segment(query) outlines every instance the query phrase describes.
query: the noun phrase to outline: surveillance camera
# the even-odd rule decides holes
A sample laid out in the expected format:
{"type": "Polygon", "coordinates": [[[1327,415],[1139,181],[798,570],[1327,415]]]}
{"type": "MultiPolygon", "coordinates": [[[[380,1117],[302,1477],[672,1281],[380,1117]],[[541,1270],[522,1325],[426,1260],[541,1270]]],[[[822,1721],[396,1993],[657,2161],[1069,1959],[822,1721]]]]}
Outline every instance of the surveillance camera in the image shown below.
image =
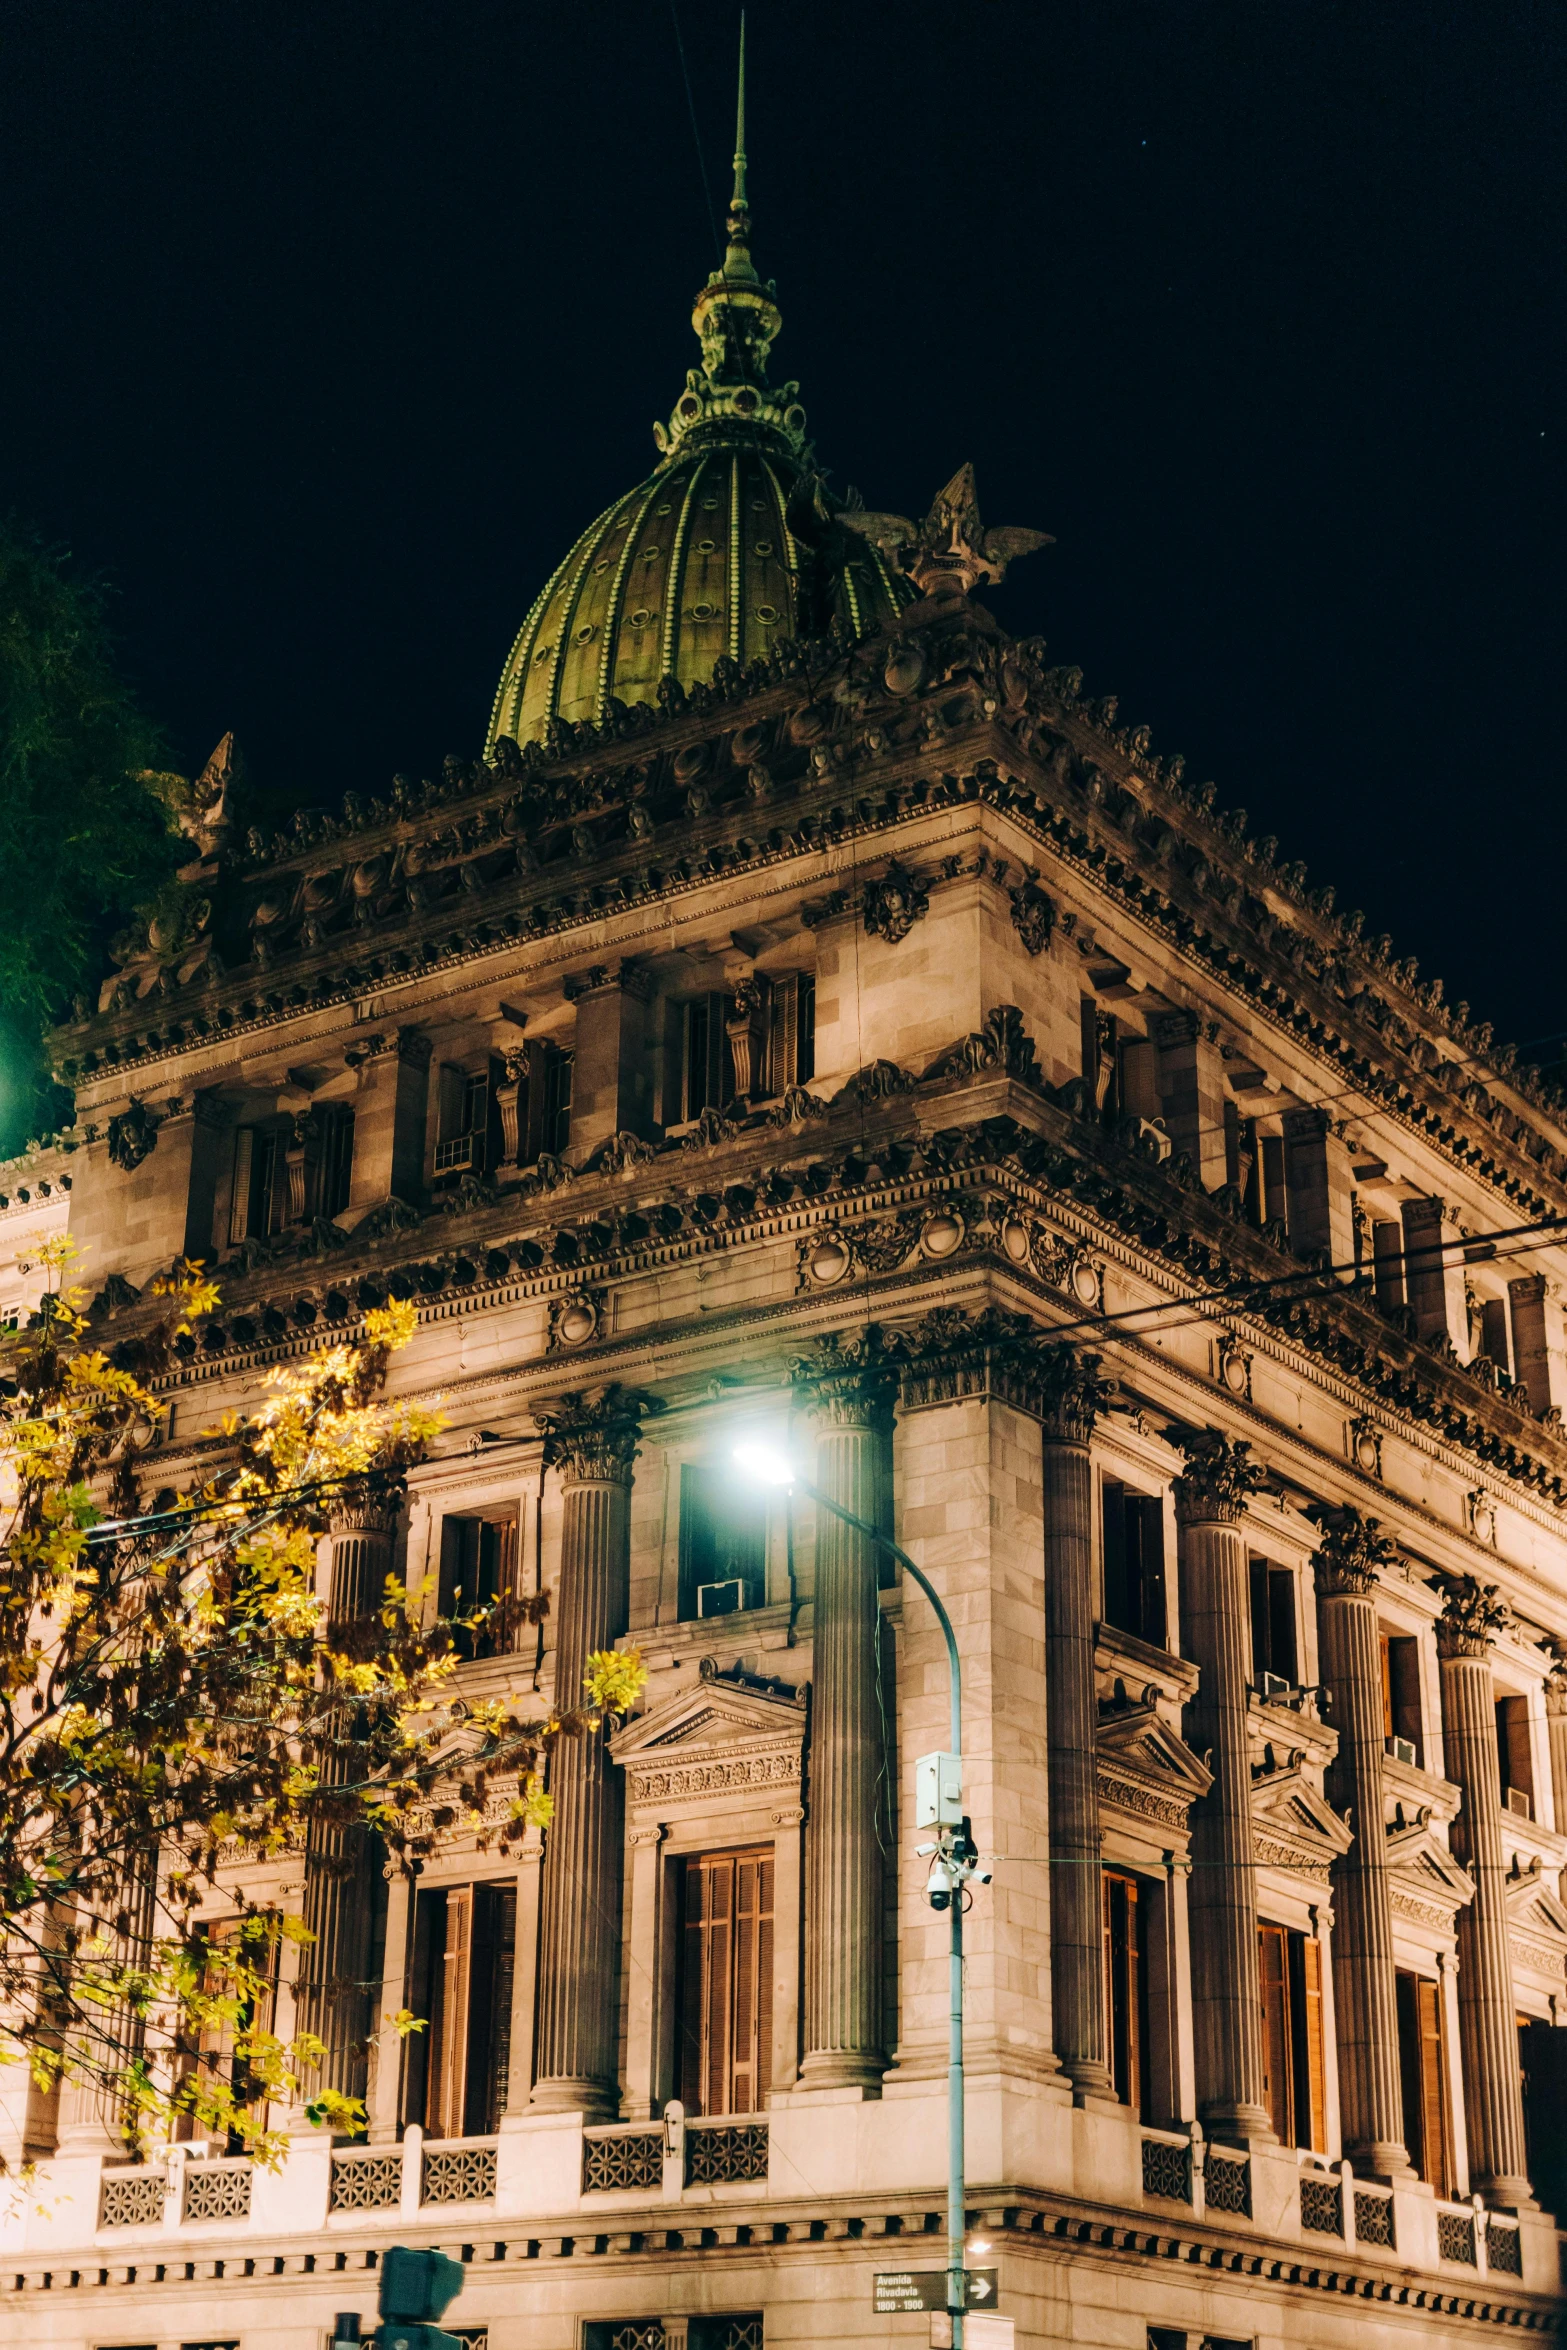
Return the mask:
{"type": "Polygon", "coordinates": [[[952,1899],[952,1882],[947,1868],[943,1862],[938,1861],[931,1869],[927,1883],[927,1896],[933,1909],[939,1912],[949,1909],[952,1899]]]}

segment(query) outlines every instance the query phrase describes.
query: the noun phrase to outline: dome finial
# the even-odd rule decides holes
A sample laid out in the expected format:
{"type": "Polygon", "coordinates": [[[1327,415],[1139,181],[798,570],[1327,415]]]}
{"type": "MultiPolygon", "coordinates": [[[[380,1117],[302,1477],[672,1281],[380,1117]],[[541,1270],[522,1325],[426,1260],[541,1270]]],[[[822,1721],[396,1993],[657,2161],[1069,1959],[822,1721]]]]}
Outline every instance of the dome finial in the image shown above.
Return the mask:
{"type": "Polygon", "coordinates": [[[755,281],[756,275],[749,251],[750,222],[746,190],[746,18],[742,9],[740,24],[735,153],[733,159],[733,191],[726,223],[729,241],[723,268],[723,275],[755,281]]]}

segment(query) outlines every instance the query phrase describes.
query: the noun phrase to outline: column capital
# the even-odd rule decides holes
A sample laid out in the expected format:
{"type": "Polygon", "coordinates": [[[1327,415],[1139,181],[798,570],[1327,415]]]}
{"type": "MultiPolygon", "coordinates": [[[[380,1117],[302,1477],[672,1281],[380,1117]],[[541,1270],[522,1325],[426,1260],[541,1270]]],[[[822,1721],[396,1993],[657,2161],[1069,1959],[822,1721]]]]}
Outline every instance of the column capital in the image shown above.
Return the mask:
{"type": "Polygon", "coordinates": [[[1436,1625],[1438,1652],[1442,1660],[1485,1659],[1497,1634],[1511,1625],[1511,1614],[1496,1585],[1483,1584],[1474,1575],[1462,1575],[1444,1583],[1445,1605],[1436,1625]]]}
{"type": "Polygon", "coordinates": [[[816,1339],[810,1353],[795,1360],[790,1372],[798,1406],[812,1413],[825,1427],[843,1430],[876,1431],[887,1426],[896,1373],[887,1352],[884,1334],[874,1324],[848,1334],[829,1332],[816,1339]]]}
{"type": "Polygon", "coordinates": [[[1544,1680],[1543,1687],[1545,1710],[1548,1717],[1567,1717],[1567,1662],[1559,1658],[1553,1665],[1544,1680]]]}
{"type": "Polygon", "coordinates": [[[939,1308],[905,1329],[885,1333],[883,1345],[898,1372],[904,1406],[914,1407],[990,1395],[1041,1421],[1047,1437],[1087,1444],[1097,1417],[1109,1401],[1109,1389],[1099,1376],[1101,1358],[1056,1341],[1026,1316],[987,1306],[971,1316],[957,1308],[939,1308]]]}
{"type": "Polygon", "coordinates": [[[374,1536],[390,1537],[395,1533],[402,1501],[402,1493],[377,1490],[357,1495],[346,1495],[331,1507],[328,1517],[328,1531],[331,1537],[374,1536]]]}
{"type": "Polygon", "coordinates": [[[1212,1428],[1192,1431],[1175,1439],[1188,1464],[1186,1471],[1173,1482],[1178,1522],[1186,1527],[1211,1523],[1238,1524],[1245,1518],[1249,1497],[1264,1483],[1265,1467],[1251,1459],[1248,1440],[1227,1438],[1212,1428]]]}
{"type": "Polygon", "coordinates": [[[1381,1522],[1351,1506],[1338,1507],[1313,1502],[1304,1513],[1317,1525],[1322,1538],[1315,1560],[1317,1589],[1321,1597],[1367,1596],[1377,1588],[1380,1570],[1394,1565],[1399,1555],[1395,1541],[1381,1531],[1381,1522]]]}
{"type": "Polygon", "coordinates": [[[535,1411],[534,1418],[544,1437],[544,1459],[547,1466],[563,1466],[568,1484],[611,1482],[629,1486],[638,1449],[641,1419],[663,1408],[659,1398],[613,1383],[598,1389],[567,1392],[535,1411]]]}

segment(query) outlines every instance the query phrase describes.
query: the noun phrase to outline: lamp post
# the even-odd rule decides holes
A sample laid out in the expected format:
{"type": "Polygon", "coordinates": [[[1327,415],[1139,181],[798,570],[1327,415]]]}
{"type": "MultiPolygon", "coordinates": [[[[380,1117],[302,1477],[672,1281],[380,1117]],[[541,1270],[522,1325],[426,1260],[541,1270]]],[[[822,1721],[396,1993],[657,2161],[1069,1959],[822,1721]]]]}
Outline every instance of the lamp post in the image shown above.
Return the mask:
{"type": "Polygon", "coordinates": [[[819,1490],[783,1455],[755,1442],[735,1447],[735,1462],[758,1482],[799,1491],[896,1559],[922,1590],[935,1613],[946,1644],[950,1697],[950,1752],[921,1757],[916,1765],[917,1825],[934,1829],[937,1842],[916,1848],[933,1859],[926,1892],[934,1909],[949,1911],[949,1985],[947,2301],[955,2350],[962,2350],[964,2331],[966,2213],[963,2028],[964,2008],[962,1915],[966,1888],[972,1876],[988,1883],[990,1873],[978,1870],[978,1856],[961,1809],[961,1667],[955,1633],[943,1601],[919,1565],[875,1526],[819,1490]]]}

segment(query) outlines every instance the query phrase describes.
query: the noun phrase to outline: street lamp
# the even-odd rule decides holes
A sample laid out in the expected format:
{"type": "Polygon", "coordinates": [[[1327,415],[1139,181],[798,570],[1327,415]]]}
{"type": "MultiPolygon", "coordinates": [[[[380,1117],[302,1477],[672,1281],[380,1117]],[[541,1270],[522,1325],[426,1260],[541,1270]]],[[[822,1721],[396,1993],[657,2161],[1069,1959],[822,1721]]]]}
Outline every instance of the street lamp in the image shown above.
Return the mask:
{"type": "Polygon", "coordinates": [[[916,1826],[936,1830],[936,1842],[916,1848],[932,1860],[926,1893],[934,1910],[948,1912],[950,1927],[949,1962],[949,2086],[947,2303],[956,2350],[962,2350],[964,2331],[966,2208],[964,2118],[962,1905],[970,1877],[988,1883],[989,1872],[978,1869],[978,1855],[962,1812],[960,1659],[954,1631],[944,1603],[919,1565],[875,1525],[840,1505],[805,1478],[785,1453],[753,1439],[734,1447],[734,1462],[755,1482],[785,1489],[795,1488],[898,1560],[928,1598],[946,1642],[950,1695],[950,1751],[921,1757],[916,1763],[916,1826]]]}

